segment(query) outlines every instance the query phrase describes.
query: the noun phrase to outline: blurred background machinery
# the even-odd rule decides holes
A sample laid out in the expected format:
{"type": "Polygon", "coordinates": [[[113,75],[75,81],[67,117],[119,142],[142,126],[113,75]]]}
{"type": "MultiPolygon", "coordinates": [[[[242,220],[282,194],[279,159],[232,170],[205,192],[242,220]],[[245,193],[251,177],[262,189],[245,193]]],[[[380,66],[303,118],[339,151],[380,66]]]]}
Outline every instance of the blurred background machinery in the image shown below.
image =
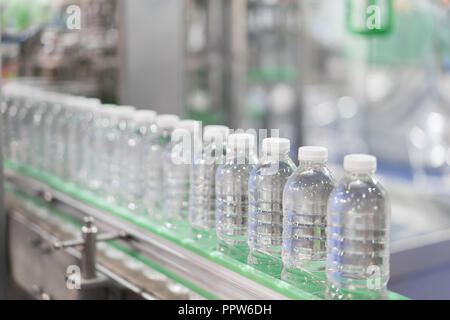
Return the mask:
{"type": "Polygon", "coordinates": [[[137,1],[99,0],[58,1],[4,0],[1,4],[1,45],[3,82],[19,79],[66,92],[99,98],[104,102],[128,104],[200,120],[207,124],[226,124],[234,128],[279,129],[279,134],[290,138],[294,147],[315,144],[329,147],[331,163],[341,164],[343,154],[368,152],[377,156],[381,173],[393,193],[393,265],[391,287],[414,297],[450,296],[450,292],[438,283],[450,274],[450,256],[443,253],[450,240],[446,234],[450,224],[450,3],[445,0],[156,0],[137,1]],[[81,29],[70,30],[67,25],[69,5],[79,6],[81,14],[81,29]],[[380,11],[369,10],[371,5],[377,5],[380,11]]]}

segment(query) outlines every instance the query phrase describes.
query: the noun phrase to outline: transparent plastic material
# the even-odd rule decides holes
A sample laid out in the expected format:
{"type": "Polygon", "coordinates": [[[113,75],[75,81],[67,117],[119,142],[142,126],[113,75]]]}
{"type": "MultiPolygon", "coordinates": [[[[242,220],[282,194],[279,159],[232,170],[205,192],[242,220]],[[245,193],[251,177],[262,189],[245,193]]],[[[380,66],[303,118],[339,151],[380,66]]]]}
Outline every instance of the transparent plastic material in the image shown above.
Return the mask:
{"type": "Polygon", "coordinates": [[[172,132],[171,145],[165,150],[163,165],[163,209],[166,216],[165,221],[168,228],[177,229],[188,224],[189,206],[190,174],[192,160],[196,153],[196,148],[202,144],[198,135],[201,124],[200,122],[189,120],[183,120],[178,123],[177,128],[172,132]]]}
{"type": "Polygon", "coordinates": [[[253,136],[244,134],[234,134],[229,136],[227,152],[227,160],[225,164],[219,166],[216,173],[216,232],[218,240],[217,247],[219,251],[231,256],[240,261],[246,261],[248,254],[248,208],[249,204],[248,195],[249,188],[248,183],[251,173],[258,161],[252,142],[253,136]],[[242,136],[242,139],[235,139],[238,135],[242,136]]]}
{"type": "Polygon", "coordinates": [[[222,126],[206,126],[204,130],[204,143],[202,153],[195,157],[192,166],[190,180],[190,196],[189,217],[194,239],[203,240],[215,239],[215,221],[216,206],[215,183],[215,176],[218,166],[225,162],[226,152],[226,141],[229,131],[228,127],[222,126]]]}
{"type": "Polygon", "coordinates": [[[253,169],[249,182],[249,203],[248,242],[250,249],[250,253],[248,257],[248,263],[258,269],[273,275],[279,277],[282,270],[281,254],[283,225],[283,190],[286,182],[295,169],[295,165],[288,155],[289,151],[289,141],[287,141],[288,147],[284,149],[277,146],[277,150],[269,151],[263,150],[264,155],[257,166],[253,169]]]}
{"type": "Polygon", "coordinates": [[[146,215],[147,211],[145,204],[145,198],[147,194],[147,180],[146,171],[148,167],[152,165],[151,150],[152,143],[155,139],[156,129],[154,122],[155,112],[148,110],[136,112],[134,122],[135,124],[127,138],[126,145],[126,161],[123,161],[121,168],[122,174],[122,180],[121,189],[125,194],[125,202],[127,209],[140,215],[146,215]]]}
{"type": "MultiPolygon", "coordinates": [[[[26,166],[20,165],[6,158],[4,164],[9,168],[19,173],[41,181],[58,190],[78,200],[135,224],[143,229],[154,233],[202,256],[222,266],[227,268],[282,294],[291,299],[321,299],[321,295],[316,294],[311,287],[296,288],[297,287],[266,274],[215,250],[214,244],[206,246],[191,239],[189,231],[184,230],[172,230],[165,228],[163,224],[159,224],[141,217],[137,217],[125,209],[113,205],[100,198],[94,193],[67,183],[54,176],[42,172],[26,166]]],[[[147,259],[140,257],[138,253],[124,248],[120,248],[150,266],[185,285],[195,291],[210,299],[217,298],[216,293],[209,292],[197,287],[187,279],[182,278],[166,270],[160,266],[147,259]]],[[[393,292],[389,292],[389,299],[405,299],[407,298],[393,292]]]]}
{"type": "Polygon", "coordinates": [[[329,282],[327,297],[333,299],[383,299],[387,297],[387,291],[386,287],[389,277],[389,238],[390,216],[390,204],[386,192],[374,175],[374,170],[370,171],[347,171],[346,175],[339,183],[330,196],[328,207],[328,243],[327,276],[329,282]]]}
{"type": "Polygon", "coordinates": [[[146,168],[147,190],[147,194],[144,200],[150,219],[156,221],[160,221],[164,218],[160,214],[162,208],[163,194],[161,186],[163,186],[163,170],[164,152],[168,147],[170,145],[171,137],[173,130],[179,120],[178,116],[167,114],[157,115],[155,120],[156,130],[149,152],[149,158],[147,162],[146,168]]]}
{"type": "Polygon", "coordinates": [[[329,196],[335,185],[334,179],[326,166],[326,159],[306,160],[300,157],[299,167],[288,180],[284,189],[283,200],[283,227],[283,251],[282,256],[284,268],[282,278],[298,285],[303,285],[316,280],[323,284],[326,282],[325,269],[327,253],[326,246],[327,205],[329,196]]]}

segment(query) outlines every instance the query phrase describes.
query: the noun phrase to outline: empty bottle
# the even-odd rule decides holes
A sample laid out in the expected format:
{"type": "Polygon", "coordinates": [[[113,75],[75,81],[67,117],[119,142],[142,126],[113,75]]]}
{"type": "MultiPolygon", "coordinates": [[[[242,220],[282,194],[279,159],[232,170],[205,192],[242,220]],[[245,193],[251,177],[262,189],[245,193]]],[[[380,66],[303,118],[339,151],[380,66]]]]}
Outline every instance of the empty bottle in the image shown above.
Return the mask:
{"type": "Polygon", "coordinates": [[[171,114],[164,114],[160,115],[157,115],[155,120],[156,128],[156,133],[151,141],[149,155],[145,165],[145,170],[147,182],[147,194],[145,199],[145,203],[150,219],[159,222],[162,220],[161,208],[162,210],[163,194],[162,190],[163,182],[163,156],[164,152],[170,143],[172,133],[176,125],[179,121],[179,117],[171,114]]]}
{"type": "Polygon", "coordinates": [[[267,138],[263,140],[262,147],[263,156],[258,164],[252,171],[249,183],[249,205],[248,242],[250,249],[250,253],[248,257],[248,263],[256,268],[266,272],[275,276],[279,276],[282,269],[281,255],[283,224],[283,190],[286,182],[295,169],[295,165],[289,156],[290,148],[290,140],[285,138],[267,138]]]}
{"type": "Polygon", "coordinates": [[[283,239],[282,258],[284,267],[282,279],[298,284],[305,284],[315,280],[319,283],[325,283],[326,247],[326,233],[327,205],[330,194],[334,188],[335,183],[327,166],[328,152],[326,148],[315,146],[299,147],[298,153],[299,165],[297,169],[285,185],[283,196],[283,239]]]}
{"type": "Polygon", "coordinates": [[[328,251],[326,269],[328,282],[327,297],[333,299],[381,299],[386,297],[386,287],[389,277],[389,241],[390,219],[390,204],[386,192],[374,175],[376,168],[376,158],[370,155],[360,154],[352,154],[344,157],[344,168],[346,175],[331,193],[328,205],[328,225],[327,229],[328,243],[328,251]]]}
{"type": "Polygon", "coordinates": [[[176,229],[183,225],[187,225],[189,209],[190,173],[192,160],[198,149],[201,145],[201,140],[198,135],[201,129],[201,122],[192,120],[181,120],[177,125],[176,129],[172,133],[171,144],[165,152],[163,164],[163,173],[164,177],[163,192],[164,192],[163,201],[164,214],[166,215],[166,227],[176,229]]]}
{"type": "Polygon", "coordinates": [[[152,160],[149,159],[153,137],[156,133],[154,122],[156,116],[156,112],[149,110],[139,110],[134,113],[134,126],[128,136],[126,147],[126,160],[122,164],[121,170],[122,176],[122,188],[125,194],[126,205],[129,210],[135,214],[146,215],[146,209],[144,204],[144,200],[147,192],[147,182],[146,171],[147,163],[152,160]]]}
{"type": "Polygon", "coordinates": [[[218,250],[239,260],[246,263],[248,255],[248,212],[249,208],[248,195],[248,189],[250,174],[258,161],[256,151],[255,136],[251,134],[240,133],[236,133],[229,136],[227,144],[227,149],[226,162],[218,167],[216,174],[216,232],[218,240],[218,250]]]}
{"type": "Polygon", "coordinates": [[[192,164],[190,183],[190,199],[189,216],[194,238],[198,240],[209,240],[215,238],[216,207],[215,184],[215,176],[218,166],[225,162],[226,150],[226,142],[229,132],[229,128],[225,126],[215,125],[211,125],[204,128],[202,153],[196,156],[192,164]]]}

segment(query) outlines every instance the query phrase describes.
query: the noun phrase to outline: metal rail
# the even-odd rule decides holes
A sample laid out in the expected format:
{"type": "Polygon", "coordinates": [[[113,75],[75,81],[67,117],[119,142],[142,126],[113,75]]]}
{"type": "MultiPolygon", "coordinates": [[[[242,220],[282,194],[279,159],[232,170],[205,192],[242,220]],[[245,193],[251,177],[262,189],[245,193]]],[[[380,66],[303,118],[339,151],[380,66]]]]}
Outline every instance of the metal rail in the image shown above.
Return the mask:
{"type": "Polygon", "coordinates": [[[252,299],[264,300],[271,299],[287,299],[289,298],[250,279],[166,239],[139,227],[112,214],[82,202],[39,181],[6,168],[5,173],[7,180],[23,191],[34,195],[39,194],[44,195],[47,200],[52,198],[52,206],[80,221],[86,215],[94,217],[97,224],[102,231],[124,231],[131,237],[126,241],[118,241],[123,245],[137,252],[146,258],[167,270],[187,280],[196,286],[223,299],[237,299],[241,300],[252,299]]]}

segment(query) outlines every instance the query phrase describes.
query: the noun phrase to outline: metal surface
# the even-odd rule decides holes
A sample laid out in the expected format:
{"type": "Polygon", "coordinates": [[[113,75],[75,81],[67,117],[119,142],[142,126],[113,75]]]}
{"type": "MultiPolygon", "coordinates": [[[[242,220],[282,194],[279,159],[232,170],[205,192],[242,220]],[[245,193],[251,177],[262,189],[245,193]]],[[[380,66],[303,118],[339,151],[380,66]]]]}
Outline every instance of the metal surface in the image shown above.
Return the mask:
{"type": "Polygon", "coordinates": [[[8,203],[11,252],[11,270],[13,281],[35,299],[75,299],[79,300],[86,299],[157,299],[152,294],[137,287],[119,275],[99,264],[96,265],[97,275],[95,279],[81,279],[79,288],[68,286],[68,267],[81,265],[82,253],[72,247],[68,247],[63,250],[53,250],[53,244],[62,234],[56,231],[53,226],[46,222],[38,221],[34,215],[9,201],[8,203]]]}
{"type": "Polygon", "coordinates": [[[81,229],[82,239],[78,239],[65,241],[59,241],[54,243],[53,246],[56,249],[66,248],[70,247],[83,246],[81,262],[81,270],[83,279],[97,279],[96,270],[96,244],[100,241],[108,241],[127,237],[126,233],[121,231],[116,233],[104,234],[100,237],[97,237],[98,230],[92,217],[88,216],[83,218],[85,223],[81,229]]]}
{"type": "Polygon", "coordinates": [[[125,241],[119,241],[122,245],[131,249],[169,271],[189,281],[200,288],[214,294],[223,299],[288,299],[285,296],[201,256],[168,240],[121,219],[109,213],[86,204],[63,193],[53,189],[47,185],[34,179],[19,174],[11,170],[7,170],[7,178],[24,192],[35,193],[51,193],[53,201],[51,205],[81,221],[86,214],[96,219],[96,223],[101,230],[116,231],[123,230],[131,237],[125,241]]]}

